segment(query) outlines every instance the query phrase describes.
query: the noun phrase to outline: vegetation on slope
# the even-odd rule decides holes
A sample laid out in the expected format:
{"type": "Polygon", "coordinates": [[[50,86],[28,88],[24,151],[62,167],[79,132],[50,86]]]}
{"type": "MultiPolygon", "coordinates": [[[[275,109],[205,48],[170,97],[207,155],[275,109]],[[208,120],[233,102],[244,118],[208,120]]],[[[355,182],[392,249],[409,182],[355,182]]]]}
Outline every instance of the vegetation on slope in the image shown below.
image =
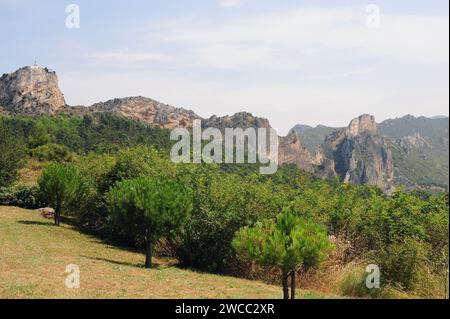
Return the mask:
{"type": "MultiPolygon", "coordinates": [[[[146,177],[149,181],[162,180],[179,182],[193,194],[191,217],[180,226],[169,230],[171,236],[163,236],[156,246],[156,252],[176,258],[184,266],[210,272],[253,278],[260,278],[272,283],[273,278],[281,278],[279,270],[266,264],[262,269],[237,256],[231,244],[237,232],[243,228],[274,221],[283,210],[288,209],[300,220],[321,225],[335,244],[336,251],[329,254],[322,265],[297,264],[296,271],[300,282],[314,282],[318,276],[330,274],[336,269],[346,269],[352,265],[358,265],[358,272],[349,271],[335,287],[344,287],[341,292],[354,295],[385,296],[393,290],[424,297],[442,297],[444,289],[448,284],[448,194],[408,193],[401,189],[388,197],[375,187],[346,185],[335,181],[318,179],[291,166],[282,167],[276,174],[263,176],[257,173],[257,168],[251,165],[175,165],[168,157],[167,131],[155,129],[110,115],[102,115],[98,118],[73,118],[67,117],[45,118],[4,118],[0,124],[17,133],[15,138],[21,141],[33,167],[44,167],[51,161],[79,172],[80,181],[76,202],[69,201],[61,207],[62,216],[71,216],[79,229],[86,231],[115,245],[144,249],[146,241],[142,233],[114,222],[107,200],[108,193],[119,183],[146,177]],[[375,291],[360,289],[364,284],[364,265],[375,264],[380,265],[383,289],[375,291]],[[72,156],[57,151],[48,158],[36,156],[36,148],[53,144],[65,147],[72,156]],[[315,276],[309,277],[315,271],[315,276]]],[[[43,189],[25,186],[25,191],[9,183],[7,189],[0,189],[0,201],[15,205],[50,204],[41,196],[43,189]]],[[[131,208],[126,205],[120,208],[127,214],[131,208]]]]}

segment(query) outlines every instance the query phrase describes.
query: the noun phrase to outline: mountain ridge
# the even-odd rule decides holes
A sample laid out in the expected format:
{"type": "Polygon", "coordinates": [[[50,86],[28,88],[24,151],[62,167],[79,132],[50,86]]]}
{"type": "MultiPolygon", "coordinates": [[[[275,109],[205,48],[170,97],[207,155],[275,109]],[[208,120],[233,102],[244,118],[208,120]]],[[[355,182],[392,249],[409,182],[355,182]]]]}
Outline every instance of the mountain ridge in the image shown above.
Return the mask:
{"type": "MultiPolygon", "coordinates": [[[[300,124],[291,129],[287,135],[279,137],[279,164],[284,165],[289,164],[322,177],[331,178],[338,178],[342,181],[360,184],[376,185],[386,192],[390,192],[399,183],[411,188],[423,185],[423,176],[414,176],[410,171],[414,171],[416,166],[423,170],[427,152],[432,155],[436,168],[432,176],[438,176],[443,171],[448,181],[448,166],[442,164],[441,158],[448,158],[448,119],[438,116],[434,119],[409,115],[376,123],[375,118],[367,113],[352,120],[347,127],[339,128],[318,125],[314,127],[300,124]],[[440,122],[439,126],[431,125],[430,121],[440,122]],[[417,158],[423,158],[419,165],[417,158]]],[[[202,118],[191,110],[172,106],[143,96],[116,98],[86,106],[70,106],[65,103],[64,97],[58,86],[58,79],[56,73],[48,68],[32,66],[22,68],[12,73],[3,75],[0,79],[0,105],[4,105],[2,113],[20,114],[31,116],[65,114],[81,116],[94,113],[109,112],[156,127],[171,129],[177,127],[192,128],[193,120],[202,120],[202,126],[222,129],[226,127],[235,128],[271,128],[270,121],[247,112],[240,112],[233,115],[219,116],[213,115],[208,118],[202,118]]],[[[448,188],[448,183],[437,177],[435,187],[448,188]]]]}

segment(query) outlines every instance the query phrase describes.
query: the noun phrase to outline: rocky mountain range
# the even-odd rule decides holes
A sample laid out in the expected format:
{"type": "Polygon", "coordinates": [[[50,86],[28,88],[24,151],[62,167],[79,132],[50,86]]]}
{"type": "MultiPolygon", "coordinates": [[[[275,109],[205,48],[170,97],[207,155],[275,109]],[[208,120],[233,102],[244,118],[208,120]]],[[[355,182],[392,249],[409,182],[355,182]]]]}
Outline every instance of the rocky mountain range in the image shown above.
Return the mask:
{"type": "MultiPolygon", "coordinates": [[[[379,133],[384,139],[391,153],[394,164],[394,185],[405,185],[407,189],[414,189],[418,188],[439,191],[448,190],[449,186],[449,118],[444,116],[437,116],[432,118],[420,117],[415,117],[411,115],[407,115],[400,118],[385,120],[377,125],[379,133]]],[[[324,143],[327,137],[343,129],[320,125],[316,127],[298,124],[292,129],[300,135],[306,146],[311,152],[324,143]]]]}
{"type": "MultiPolygon", "coordinates": [[[[321,125],[314,128],[306,125],[296,125],[287,136],[279,136],[279,164],[284,165],[295,165],[301,169],[325,178],[336,178],[348,183],[376,185],[386,192],[390,192],[397,185],[402,184],[411,189],[416,187],[440,190],[448,190],[448,169],[449,147],[448,117],[441,117],[432,119],[407,116],[399,119],[389,120],[377,124],[374,117],[369,115],[363,115],[351,121],[347,128],[334,128],[321,125]]],[[[34,116],[45,115],[50,116],[63,113],[79,116],[92,113],[109,112],[153,126],[170,129],[177,127],[191,128],[194,120],[201,119],[204,127],[226,128],[271,127],[267,119],[257,117],[245,112],[223,117],[213,116],[204,120],[192,111],[167,105],[146,97],[133,97],[119,98],[86,106],[67,106],[58,85],[58,79],[55,72],[39,66],[28,66],[9,74],[4,74],[0,79],[0,114],[17,114],[34,116]]]]}

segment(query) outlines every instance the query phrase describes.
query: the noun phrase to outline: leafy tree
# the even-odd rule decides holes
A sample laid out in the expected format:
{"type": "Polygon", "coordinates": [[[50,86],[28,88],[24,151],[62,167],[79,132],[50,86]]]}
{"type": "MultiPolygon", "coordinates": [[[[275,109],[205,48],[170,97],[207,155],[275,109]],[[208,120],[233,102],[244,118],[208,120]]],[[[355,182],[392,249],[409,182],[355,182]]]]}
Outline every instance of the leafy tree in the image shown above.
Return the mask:
{"type": "Polygon", "coordinates": [[[60,224],[61,210],[70,206],[75,199],[79,199],[82,187],[82,181],[78,170],[74,166],[54,163],[52,163],[45,167],[38,181],[39,187],[44,200],[55,209],[55,225],[59,226],[60,224]]]}
{"type": "Polygon", "coordinates": [[[281,270],[282,276],[283,295],[285,299],[289,299],[289,289],[288,285],[289,277],[291,278],[291,299],[295,299],[296,280],[295,275],[300,266],[306,262],[311,265],[319,263],[325,252],[332,247],[324,229],[318,225],[308,221],[303,220],[296,216],[291,209],[285,208],[275,222],[258,223],[252,228],[246,227],[238,231],[232,243],[233,248],[241,255],[254,261],[262,266],[277,267],[281,270]]]}
{"type": "Polygon", "coordinates": [[[152,262],[152,252],[153,246],[162,236],[168,236],[179,228],[185,221],[192,209],[192,197],[190,191],[186,189],[183,185],[175,181],[167,179],[151,179],[147,177],[141,177],[133,180],[124,180],[116,184],[109,192],[107,196],[109,211],[114,221],[129,232],[145,239],[146,245],[146,255],[145,268],[151,268],[152,262]]]}
{"type": "Polygon", "coordinates": [[[18,139],[14,137],[10,129],[4,127],[0,122],[0,187],[6,186],[10,183],[16,179],[19,169],[23,166],[25,154],[23,145],[18,139]]]}

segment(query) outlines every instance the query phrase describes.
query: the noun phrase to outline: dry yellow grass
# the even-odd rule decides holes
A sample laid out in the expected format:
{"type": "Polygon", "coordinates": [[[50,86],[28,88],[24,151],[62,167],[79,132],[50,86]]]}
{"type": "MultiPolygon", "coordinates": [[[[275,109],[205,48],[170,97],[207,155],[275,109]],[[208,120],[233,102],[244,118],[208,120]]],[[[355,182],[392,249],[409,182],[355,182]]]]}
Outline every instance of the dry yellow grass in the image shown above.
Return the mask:
{"type": "Polygon", "coordinates": [[[28,160],[25,166],[19,172],[19,179],[22,184],[36,184],[39,177],[42,171],[42,170],[46,163],[38,161],[39,160],[33,159],[29,159],[31,160],[28,160]]]}
{"type": "MultiPolygon", "coordinates": [[[[63,225],[59,228],[52,225],[51,221],[43,219],[37,212],[17,208],[0,206],[0,298],[178,298],[281,298],[281,288],[260,282],[202,273],[178,268],[171,260],[154,258],[155,268],[150,270],[143,269],[144,254],[108,245],[93,237],[81,233],[71,226],[63,225]],[[79,265],[81,276],[81,289],[69,289],[65,287],[66,267],[69,263],[79,265]]],[[[299,298],[324,298],[322,294],[309,291],[300,291],[299,298]]]]}

